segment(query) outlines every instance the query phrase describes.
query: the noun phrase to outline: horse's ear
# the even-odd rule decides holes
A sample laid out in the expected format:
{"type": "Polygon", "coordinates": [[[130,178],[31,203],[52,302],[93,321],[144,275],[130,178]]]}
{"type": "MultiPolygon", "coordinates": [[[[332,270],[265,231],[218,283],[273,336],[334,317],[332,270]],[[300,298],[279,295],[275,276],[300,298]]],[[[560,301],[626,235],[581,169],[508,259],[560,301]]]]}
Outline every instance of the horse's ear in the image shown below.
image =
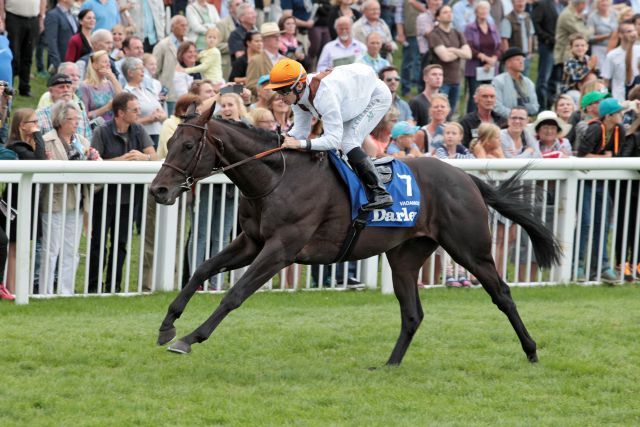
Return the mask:
{"type": "Polygon", "coordinates": [[[216,106],[216,102],[214,101],[211,106],[209,110],[205,112],[204,116],[206,116],[206,121],[210,121],[213,116],[216,106]]]}
{"type": "Polygon", "coordinates": [[[186,112],[185,116],[189,117],[187,116],[195,115],[197,107],[195,102],[190,104],[186,112]]]}

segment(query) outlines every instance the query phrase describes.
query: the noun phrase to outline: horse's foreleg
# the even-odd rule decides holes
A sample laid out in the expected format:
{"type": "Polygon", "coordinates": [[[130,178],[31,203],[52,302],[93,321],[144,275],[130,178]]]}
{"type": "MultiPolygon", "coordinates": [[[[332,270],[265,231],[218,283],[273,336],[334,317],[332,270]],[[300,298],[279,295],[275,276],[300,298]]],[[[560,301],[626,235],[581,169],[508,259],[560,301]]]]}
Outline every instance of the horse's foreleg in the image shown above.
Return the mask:
{"type": "MultiPolygon", "coordinates": [[[[250,296],[279,271],[292,263],[293,257],[288,255],[284,245],[279,242],[271,241],[266,243],[262,250],[248,269],[239,280],[227,293],[211,316],[190,334],[183,337],[170,346],[168,350],[179,353],[190,353],[192,343],[198,343],[206,340],[225,317],[233,310],[237,308],[250,296]]],[[[287,245],[289,250],[291,245],[287,245]]]]}
{"type": "Polygon", "coordinates": [[[396,365],[400,364],[424,316],[418,292],[417,283],[420,268],[424,261],[437,247],[437,243],[425,238],[408,241],[386,253],[392,270],[392,276],[394,291],[400,305],[401,315],[401,331],[394,348],[388,360],[386,365],[396,365]]]}
{"type": "Polygon", "coordinates": [[[159,330],[158,345],[164,345],[173,339],[176,333],[174,323],[181,315],[189,301],[196,291],[199,285],[203,283],[206,279],[217,273],[243,267],[251,263],[255,258],[259,252],[260,246],[255,242],[243,233],[242,233],[226,247],[222,251],[199,266],[194,273],[187,284],[181,291],[171,304],[159,330]]]}

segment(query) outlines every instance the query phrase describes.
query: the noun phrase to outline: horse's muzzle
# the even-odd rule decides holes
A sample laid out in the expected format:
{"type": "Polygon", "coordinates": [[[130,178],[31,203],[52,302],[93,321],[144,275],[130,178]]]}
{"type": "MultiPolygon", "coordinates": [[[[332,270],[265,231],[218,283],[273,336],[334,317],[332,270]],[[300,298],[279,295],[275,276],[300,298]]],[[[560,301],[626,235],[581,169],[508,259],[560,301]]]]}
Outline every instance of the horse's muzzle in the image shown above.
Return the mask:
{"type": "Polygon", "coordinates": [[[169,189],[168,187],[152,183],[153,184],[149,187],[149,191],[154,198],[157,203],[165,205],[170,205],[174,204],[176,200],[180,193],[180,190],[173,189],[169,189]]]}

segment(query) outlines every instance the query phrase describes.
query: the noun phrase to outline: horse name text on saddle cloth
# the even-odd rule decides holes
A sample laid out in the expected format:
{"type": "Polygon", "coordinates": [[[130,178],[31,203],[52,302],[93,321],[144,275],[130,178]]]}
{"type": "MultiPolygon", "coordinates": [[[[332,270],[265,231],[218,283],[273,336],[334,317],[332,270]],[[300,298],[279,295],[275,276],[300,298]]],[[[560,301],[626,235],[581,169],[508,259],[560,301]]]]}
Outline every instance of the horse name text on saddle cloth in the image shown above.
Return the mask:
{"type": "MultiPolygon", "coordinates": [[[[367,226],[382,227],[414,227],[420,208],[420,201],[421,193],[410,168],[404,162],[394,159],[384,164],[383,180],[387,189],[393,198],[394,202],[392,206],[386,209],[377,209],[370,213],[367,219],[367,226]]],[[[365,190],[359,179],[346,162],[333,151],[329,151],[329,158],[347,185],[350,194],[352,220],[357,217],[361,206],[368,202],[365,190]]]]}

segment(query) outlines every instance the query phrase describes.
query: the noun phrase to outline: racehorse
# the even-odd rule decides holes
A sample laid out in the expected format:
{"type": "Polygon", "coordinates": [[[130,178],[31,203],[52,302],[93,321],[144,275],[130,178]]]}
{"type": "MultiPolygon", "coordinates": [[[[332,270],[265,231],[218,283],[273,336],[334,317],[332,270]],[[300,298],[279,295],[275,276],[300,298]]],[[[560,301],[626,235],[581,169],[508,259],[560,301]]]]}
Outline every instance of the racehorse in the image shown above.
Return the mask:
{"type": "MultiPolygon", "coordinates": [[[[172,343],[168,350],[179,353],[190,353],[192,344],[205,341],[224,318],[282,269],[293,263],[322,265],[334,262],[350,229],[351,223],[350,200],[345,186],[326,156],[294,150],[279,151],[279,134],[254,128],[242,123],[212,118],[213,106],[206,112],[181,123],[170,140],[167,158],[149,189],[159,204],[171,204],[195,182],[225,168],[224,172],[242,193],[238,214],[242,232],[222,251],[198,267],[187,284],[171,304],[159,330],[158,345],[165,345],[176,337],[175,323],[202,282],[218,273],[250,266],[235,285],[231,287],[211,316],[191,333],[172,343]],[[270,148],[276,153],[255,160],[247,160],[270,148]]],[[[346,260],[359,260],[385,252],[392,270],[393,288],[401,309],[401,332],[386,364],[400,364],[423,317],[417,285],[420,267],[438,246],[442,246],[456,262],[475,275],[498,308],[507,316],[529,361],[537,362],[536,344],[529,334],[517,310],[508,286],[500,277],[491,254],[492,241],[488,224],[488,205],[507,218],[522,226],[529,236],[539,265],[546,268],[558,262],[561,250],[554,236],[535,215],[534,201],[527,186],[520,184],[521,170],[497,188],[436,158],[406,159],[422,193],[420,213],[413,228],[366,227],[346,260]]]]}

